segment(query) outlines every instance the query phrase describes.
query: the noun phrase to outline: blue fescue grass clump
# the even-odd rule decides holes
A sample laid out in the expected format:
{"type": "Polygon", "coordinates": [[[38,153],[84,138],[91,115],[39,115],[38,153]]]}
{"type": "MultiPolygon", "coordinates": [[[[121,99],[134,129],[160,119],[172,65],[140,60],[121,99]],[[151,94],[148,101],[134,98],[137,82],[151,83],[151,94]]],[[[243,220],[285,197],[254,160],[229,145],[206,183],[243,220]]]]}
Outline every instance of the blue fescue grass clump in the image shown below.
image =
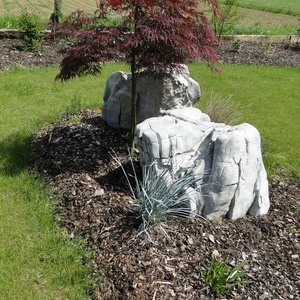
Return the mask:
{"type": "MultiPolygon", "coordinates": [[[[138,177],[133,164],[132,159],[130,159],[133,172],[133,175],[128,175],[113,151],[112,157],[122,169],[129,187],[130,195],[133,200],[132,210],[141,223],[138,231],[138,235],[145,234],[152,243],[150,228],[157,227],[162,230],[165,235],[168,236],[163,224],[168,218],[187,218],[191,217],[191,211],[189,205],[189,197],[186,192],[189,187],[194,185],[199,179],[194,175],[188,174],[179,178],[174,174],[171,168],[163,168],[158,171],[158,162],[154,161],[149,165],[143,167],[143,177],[141,183],[138,177]],[[134,188],[130,182],[129,176],[133,176],[136,187],[134,188]]],[[[193,216],[199,216],[193,213],[193,216]]]]}

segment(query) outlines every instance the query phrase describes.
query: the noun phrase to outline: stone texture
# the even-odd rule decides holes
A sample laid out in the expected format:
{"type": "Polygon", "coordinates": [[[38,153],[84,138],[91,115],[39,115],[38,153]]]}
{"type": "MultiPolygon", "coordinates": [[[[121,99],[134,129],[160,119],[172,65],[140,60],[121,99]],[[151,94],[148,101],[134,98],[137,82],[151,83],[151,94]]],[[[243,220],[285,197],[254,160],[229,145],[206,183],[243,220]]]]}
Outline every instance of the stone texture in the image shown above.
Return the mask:
{"type": "Polygon", "coordinates": [[[256,216],[266,214],[269,208],[269,197],[267,176],[262,159],[259,131],[250,124],[243,124],[236,126],[230,126],[223,124],[209,122],[209,117],[196,108],[188,108],[165,111],[163,117],[153,118],[146,120],[137,126],[136,137],[136,144],[139,150],[141,164],[146,165],[157,159],[157,172],[165,167],[172,168],[176,178],[191,173],[199,178],[196,185],[187,189],[190,196],[190,204],[191,214],[200,214],[209,219],[225,217],[236,219],[248,214],[256,216]]]}
{"type": "MultiPolygon", "coordinates": [[[[151,117],[160,116],[164,110],[176,109],[193,106],[200,99],[201,93],[199,84],[191,78],[187,67],[183,65],[183,69],[181,73],[171,78],[156,78],[146,75],[141,72],[137,82],[137,95],[136,99],[137,111],[137,124],[151,117]]],[[[103,100],[102,117],[110,126],[130,129],[131,105],[131,74],[119,71],[112,74],[107,80],[103,100]]]]}

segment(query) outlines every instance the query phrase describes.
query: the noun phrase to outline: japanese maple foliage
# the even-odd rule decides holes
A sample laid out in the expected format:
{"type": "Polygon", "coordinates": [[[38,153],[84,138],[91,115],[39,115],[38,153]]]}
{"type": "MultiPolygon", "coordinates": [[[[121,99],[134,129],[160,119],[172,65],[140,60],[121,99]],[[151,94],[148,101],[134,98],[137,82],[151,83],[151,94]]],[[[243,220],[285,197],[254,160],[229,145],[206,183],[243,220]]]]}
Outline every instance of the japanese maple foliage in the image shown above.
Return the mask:
{"type": "MultiPolygon", "coordinates": [[[[171,75],[180,70],[180,64],[192,62],[196,60],[204,60],[213,66],[218,61],[213,45],[218,42],[207,18],[198,8],[198,1],[186,0],[100,0],[98,4],[98,9],[92,17],[80,11],[73,14],[62,24],[55,25],[55,34],[73,40],[73,45],[69,47],[61,64],[61,70],[58,78],[65,80],[78,76],[90,74],[95,75],[101,71],[101,65],[106,62],[116,60],[123,61],[131,66],[132,80],[132,105],[131,110],[132,114],[131,127],[131,147],[133,151],[136,120],[136,77],[139,70],[144,69],[149,73],[159,76],[171,75]],[[121,21],[118,26],[111,26],[105,21],[112,12],[114,16],[118,15],[121,21]]],[[[210,5],[213,12],[217,18],[221,17],[216,0],[202,0],[210,5]]]]}

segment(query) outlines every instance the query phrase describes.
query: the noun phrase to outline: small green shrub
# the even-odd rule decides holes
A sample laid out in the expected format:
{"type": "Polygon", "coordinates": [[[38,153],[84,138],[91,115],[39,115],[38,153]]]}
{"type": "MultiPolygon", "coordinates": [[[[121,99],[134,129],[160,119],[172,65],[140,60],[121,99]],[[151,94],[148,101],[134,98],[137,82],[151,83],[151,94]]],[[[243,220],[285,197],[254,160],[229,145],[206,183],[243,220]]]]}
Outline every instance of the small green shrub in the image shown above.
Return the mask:
{"type": "Polygon", "coordinates": [[[24,42],[24,50],[27,51],[37,51],[43,38],[43,31],[44,27],[42,23],[42,21],[40,17],[34,14],[30,14],[25,12],[26,13],[22,13],[18,20],[18,25],[19,33],[21,38],[24,42]]]}
{"type": "Polygon", "coordinates": [[[200,274],[203,279],[204,279],[206,284],[217,297],[221,297],[226,294],[227,294],[232,290],[239,284],[246,284],[250,282],[240,279],[245,276],[245,273],[241,271],[242,267],[247,263],[243,261],[233,268],[226,265],[226,259],[221,263],[212,258],[211,267],[200,274]]]}
{"type": "Polygon", "coordinates": [[[238,38],[233,44],[233,51],[236,52],[240,52],[242,45],[240,40],[238,38]]]}

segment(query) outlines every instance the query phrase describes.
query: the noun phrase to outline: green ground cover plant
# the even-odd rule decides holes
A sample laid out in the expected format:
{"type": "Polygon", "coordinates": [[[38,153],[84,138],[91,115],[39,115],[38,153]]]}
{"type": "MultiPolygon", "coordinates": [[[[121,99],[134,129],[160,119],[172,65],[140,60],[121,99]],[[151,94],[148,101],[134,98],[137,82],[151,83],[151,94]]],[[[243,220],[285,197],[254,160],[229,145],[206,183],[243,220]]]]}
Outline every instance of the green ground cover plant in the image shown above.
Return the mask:
{"type": "Polygon", "coordinates": [[[212,291],[217,297],[221,297],[227,294],[232,290],[238,285],[247,284],[248,282],[242,279],[246,275],[242,269],[242,267],[248,262],[242,262],[238,264],[233,268],[226,265],[226,260],[222,262],[212,259],[211,267],[207,269],[201,273],[201,277],[204,279],[206,284],[212,291]]]}

